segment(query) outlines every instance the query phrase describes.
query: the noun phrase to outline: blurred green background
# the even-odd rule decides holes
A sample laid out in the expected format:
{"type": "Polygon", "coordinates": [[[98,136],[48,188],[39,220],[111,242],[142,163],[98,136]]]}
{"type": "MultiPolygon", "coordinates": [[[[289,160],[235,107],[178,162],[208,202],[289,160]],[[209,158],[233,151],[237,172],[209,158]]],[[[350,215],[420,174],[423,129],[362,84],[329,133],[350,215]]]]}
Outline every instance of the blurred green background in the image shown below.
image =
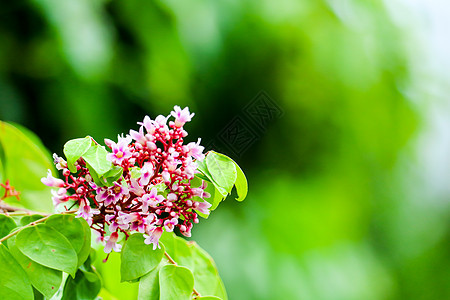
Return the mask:
{"type": "Polygon", "coordinates": [[[0,12],[0,119],[19,123],[34,131],[51,151],[62,155],[62,146],[68,139],[90,135],[99,140],[125,133],[146,115],[168,114],[174,105],[187,106],[197,115],[187,127],[192,141],[202,136],[202,143],[230,155],[241,165],[248,177],[250,190],[247,200],[241,204],[229,199],[207,220],[203,220],[193,229],[193,238],[215,258],[230,299],[308,299],[316,300],[399,299],[450,299],[450,104],[448,100],[450,57],[450,6],[443,1],[295,0],[194,0],[190,1],[86,0],[16,0],[1,3],[0,12]],[[278,111],[277,115],[256,123],[248,108],[264,113],[258,102],[262,94],[278,111]],[[246,132],[236,147],[227,143],[226,134],[237,128],[246,132]]]}

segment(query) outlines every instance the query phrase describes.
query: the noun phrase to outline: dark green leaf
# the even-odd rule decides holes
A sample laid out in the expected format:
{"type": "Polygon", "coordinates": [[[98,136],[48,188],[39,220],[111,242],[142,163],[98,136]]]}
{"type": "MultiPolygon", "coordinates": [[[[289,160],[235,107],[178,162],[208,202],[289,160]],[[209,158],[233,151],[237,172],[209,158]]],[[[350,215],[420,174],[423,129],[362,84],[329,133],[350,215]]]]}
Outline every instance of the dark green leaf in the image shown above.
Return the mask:
{"type": "Polygon", "coordinates": [[[214,180],[219,186],[224,188],[229,194],[236,181],[237,176],[236,167],[233,161],[228,157],[224,155],[211,151],[206,155],[206,164],[209,172],[214,180]]]}
{"type": "Polygon", "coordinates": [[[4,245],[0,243],[0,282],[1,286],[0,291],[0,299],[14,300],[33,299],[33,292],[31,284],[29,279],[26,273],[4,245]]]}
{"type": "Polygon", "coordinates": [[[161,261],[165,251],[163,246],[159,249],[153,250],[152,245],[148,245],[144,243],[144,239],[142,233],[135,233],[129,237],[125,243],[121,252],[122,263],[121,264],[121,281],[131,281],[142,277],[156,267],[161,261]]]}
{"type": "Polygon", "coordinates": [[[94,169],[99,176],[101,176],[106,173],[112,168],[112,164],[106,157],[108,153],[103,146],[97,145],[90,147],[86,153],[82,156],[85,161],[94,169]]]}
{"type": "Polygon", "coordinates": [[[85,220],[81,218],[77,218],[73,215],[54,214],[44,223],[47,225],[52,227],[59,232],[64,235],[71,244],[73,248],[77,254],[78,258],[78,267],[82,264],[89,254],[90,250],[90,233],[89,236],[89,246],[87,249],[85,246],[87,242],[86,232],[85,228],[82,223],[85,220]]]}
{"type": "Polygon", "coordinates": [[[94,279],[91,275],[89,280],[85,272],[79,270],[76,274],[75,278],[68,277],[64,288],[62,300],[93,300],[97,298],[97,296],[101,289],[102,284],[100,278],[96,272],[90,272],[88,273],[96,277],[94,279]]]}
{"type": "Polygon", "coordinates": [[[27,274],[33,286],[41,293],[47,298],[49,299],[57,292],[60,285],[62,281],[62,272],[57,270],[52,269],[39,264],[25,256],[17,247],[15,243],[16,237],[15,235],[8,240],[8,247],[11,253],[27,274]]]}
{"type": "Polygon", "coordinates": [[[48,225],[42,224],[38,224],[38,225],[23,229],[17,236],[16,244],[20,251],[31,259],[43,265],[53,269],[60,270],[75,276],[78,260],[76,252],[66,237],[48,225]]]}
{"type": "Polygon", "coordinates": [[[20,219],[20,224],[23,226],[27,225],[32,222],[34,222],[40,219],[45,218],[41,215],[37,215],[37,214],[35,215],[25,216],[20,219]]]}
{"type": "Polygon", "coordinates": [[[92,142],[91,138],[88,136],[84,138],[73,139],[67,142],[64,146],[63,151],[66,157],[69,170],[74,173],[77,171],[77,170],[74,164],[77,160],[85,154],[91,146],[92,142]]]}
{"type": "Polygon", "coordinates": [[[10,233],[12,229],[16,228],[17,226],[17,225],[13,219],[11,217],[3,215],[0,215],[0,238],[2,238],[10,233]]]}
{"type": "Polygon", "coordinates": [[[191,299],[191,296],[193,292],[194,282],[194,278],[192,272],[187,268],[179,266],[171,265],[165,265],[160,269],[159,273],[160,295],[160,300],[171,300],[175,299],[180,300],[186,299],[187,300],[191,299]]]}
{"type": "Polygon", "coordinates": [[[91,229],[86,220],[82,218],[78,218],[78,219],[82,226],[83,232],[83,245],[80,250],[77,254],[78,258],[78,267],[80,267],[86,260],[89,256],[91,252],[91,229]]]}

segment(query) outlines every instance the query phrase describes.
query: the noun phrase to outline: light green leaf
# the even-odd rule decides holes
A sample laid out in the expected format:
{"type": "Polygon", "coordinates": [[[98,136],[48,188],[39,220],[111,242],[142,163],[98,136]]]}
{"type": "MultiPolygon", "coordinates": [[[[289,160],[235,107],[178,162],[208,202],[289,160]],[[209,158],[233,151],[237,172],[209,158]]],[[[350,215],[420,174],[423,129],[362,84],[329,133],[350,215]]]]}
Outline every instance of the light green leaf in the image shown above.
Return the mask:
{"type": "Polygon", "coordinates": [[[163,245],[160,249],[153,250],[152,245],[148,245],[144,243],[143,233],[135,233],[129,237],[125,243],[121,252],[121,257],[122,261],[121,266],[121,281],[130,281],[135,280],[143,276],[158,266],[165,252],[163,245]]]}
{"type": "Polygon", "coordinates": [[[107,172],[102,176],[102,181],[105,181],[105,184],[108,186],[113,186],[115,181],[116,181],[122,176],[123,172],[123,168],[122,168],[118,166],[113,166],[113,168],[107,172]]]}
{"type": "Polygon", "coordinates": [[[74,164],[77,160],[85,154],[91,146],[92,142],[91,138],[88,136],[84,138],[82,138],[72,139],[65,143],[63,150],[67,160],[67,164],[69,169],[74,174],[77,170],[74,164]]]}
{"type": "Polygon", "coordinates": [[[205,300],[222,300],[221,298],[214,296],[204,296],[200,297],[197,297],[196,300],[200,299],[205,300]]]}
{"type": "Polygon", "coordinates": [[[237,176],[236,167],[233,161],[228,157],[224,155],[211,151],[206,155],[206,163],[208,170],[213,178],[215,183],[220,187],[225,189],[229,194],[236,181],[237,176]]]}
{"type": "Polygon", "coordinates": [[[81,224],[83,229],[83,239],[84,237],[83,245],[80,250],[77,254],[78,258],[78,267],[80,267],[86,260],[89,256],[91,252],[91,229],[86,220],[82,218],[77,218],[81,224]]]}
{"type": "Polygon", "coordinates": [[[62,272],[57,270],[52,269],[39,264],[25,256],[17,247],[15,241],[17,236],[12,236],[7,242],[10,252],[25,271],[30,279],[32,285],[41,293],[47,298],[49,299],[57,292],[60,285],[62,281],[62,272]]]}
{"type": "Polygon", "coordinates": [[[191,299],[191,295],[193,292],[194,282],[194,278],[192,272],[188,268],[172,265],[165,265],[160,269],[159,273],[160,295],[160,300],[174,300],[172,299],[182,300],[186,299],[187,300],[191,299]]]}
{"type": "Polygon", "coordinates": [[[237,163],[233,161],[235,165],[237,173],[237,178],[235,183],[236,191],[239,197],[235,199],[238,201],[242,201],[246,198],[248,190],[248,185],[246,177],[242,170],[237,163]]]}
{"type": "Polygon", "coordinates": [[[158,266],[148,273],[141,278],[139,282],[139,289],[138,300],[159,300],[160,298],[159,276],[159,272],[161,268],[170,263],[165,259],[163,259],[158,266]]]}
{"type": "Polygon", "coordinates": [[[2,238],[10,233],[12,229],[16,228],[17,226],[17,225],[13,219],[11,217],[3,215],[0,215],[0,238],[2,238]]]}
{"type": "Polygon", "coordinates": [[[76,252],[66,237],[48,225],[41,224],[23,229],[17,236],[16,244],[20,251],[28,257],[38,263],[53,269],[60,270],[75,276],[78,260],[76,252]]]}
{"type": "Polygon", "coordinates": [[[3,179],[9,179],[11,184],[18,191],[20,191],[20,201],[13,197],[6,198],[4,201],[13,205],[38,211],[47,212],[53,211],[53,207],[51,199],[50,187],[45,186],[40,180],[45,177],[48,169],[52,170],[55,174],[55,169],[51,157],[41,143],[37,144],[33,141],[39,140],[34,134],[29,131],[26,133],[22,132],[14,126],[5,122],[0,121],[0,143],[2,146],[4,157],[2,160],[2,165],[3,169],[2,174],[3,179]],[[34,138],[29,138],[34,135],[34,138]]]}
{"type": "Polygon", "coordinates": [[[106,173],[112,168],[112,164],[106,157],[108,153],[103,146],[97,145],[90,147],[86,153],[82,156],[85,161],[94,169],[99,176],[101,176],[106,173]]]}
{"type": "Polygon", "coordinates": [[[1,286],[0,291],[0,299],[17,300],[29,299],[33,299],[33,292],[30,280],[25,272],[19,264],[9,252],[5,245],[0,244],[0,282],[1,286]]]}
{"type": "Polygon", "coordinates": [[[164,232],[160,240],[165,246],[166,251],[179,265],[184,266],[190,269],[194,275],[195,281],[195,289],[202,295],[213,295],[223,299],[227,299],[227,297],[223,283],[219,275],[213,259],[202,249],[194,242],[188,242],[181,238],[176,236],[172,233],[164,232]]]}
{"type": "Polygon", "coordinates": [[[87,233],[82,223],[85,220],[81,218],[77,218],[73,215],[54,214],[44,223],[47,225],[52,227],[67,238],[68,241],[70,242],[78,257],[78,261],[77,266],[81,266],[86,259],[90,252],[90,229],[89,232],[89,247],[85,247],[88,238],[84,235],[87,233]]]}

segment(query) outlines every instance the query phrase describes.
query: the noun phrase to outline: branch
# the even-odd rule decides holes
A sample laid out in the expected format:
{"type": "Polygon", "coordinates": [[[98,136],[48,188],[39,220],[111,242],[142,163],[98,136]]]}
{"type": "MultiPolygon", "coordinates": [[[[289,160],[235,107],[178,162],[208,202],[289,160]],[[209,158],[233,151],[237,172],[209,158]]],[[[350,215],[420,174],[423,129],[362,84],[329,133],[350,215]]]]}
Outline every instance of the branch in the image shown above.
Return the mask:
{"type": "MultiPolygon", "coordinates": [[[[24,229],[29,227],[34,226],[39,223],[41,223],[47,220],[50,216],[55,215],[53,214],[52,214],[47,215],[47,216],[30,223],[25,226],[22,227],[17,230],[12,232],[4,237],[0,239],[0,243],[17,234],[23,230],[24,229]]],[[[77,210],[73,210],[71,211],[62,212],[59,214],[68,214],[72,213],[77,212],[77,210]]]]}
{"type": "Polygon", "coordinates": [[[33,211],[25,208],[11,206],[7,204],[3,201],[0,201],[0,214],[3,213],[3,214],[20,215],[33,214],[37,214],[41,215],[48,216],[49,214],[33,211]]]}
{"type": "MultiPolygon", "coordinates": [[[[165,251],[164,254],[171,264],[178,266],[178,264],[173,260],[169,254],[165,251]]],[[[201,297],[200,293],[194,288],[193,287],[193,292],[196,296],[197,297],[201,297]]]]}

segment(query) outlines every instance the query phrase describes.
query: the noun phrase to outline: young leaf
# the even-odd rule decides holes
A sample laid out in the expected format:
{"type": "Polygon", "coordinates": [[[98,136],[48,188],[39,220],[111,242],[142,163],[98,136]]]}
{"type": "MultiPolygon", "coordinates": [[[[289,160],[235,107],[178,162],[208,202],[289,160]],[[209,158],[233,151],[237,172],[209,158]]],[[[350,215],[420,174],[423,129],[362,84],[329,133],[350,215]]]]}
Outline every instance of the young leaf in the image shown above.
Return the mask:
{"type": "Polygon", "coordinates": [[[10,233],[12,229],[16,228],[17,226],[17,225],[13,219],[11,217],[3,215],[0,215],[0,238],[2,238],[10,233]]]}
{"type": "Polygon", "coordinates": [[[175,299],[180,300],[186,299],[187,300],[191,299],[191,295],[193,291],[194,283],[194,278],[192,272],[187,268],[174,265],[165,265],[160,269],[159,273],[160,295],[160,300],[171,300],[175,299]]]}
{"type": "Polygon", "coordinates": [[[125,243],[121,252],[121,257],[122,261],[121,266],[121,281],[130,281],[135,280],[145,275],[157,266],[160,262],[164,254],[164,246],[158,249],[153,250],[152,246],[145,244],[143,236],[141,233],[135,233],[129,237],[125,243]]]}
{"type": "Polygon", "coordinates": [[[242,201],[246,198],[248,190],[248,185],[246,177],[242,170],[237,163],[233,161],[236,167],[237,174],[237,178],[235,184],[236,189],[238,196],[239,197],[235,199],[238,201],[242,201]]]}
{"type": "MultiPolygon", "coordinates": [[[[80,266],[88,256],[90,251],[90,239],[89,242],[89,248],[83,248],[86,243],[86,231],[82,223],[85,220],[81,218],[77,218],[73,215],[69,215],[55,214],[50,217],[45,223],[47,225],[52,227],[67,238],[68,241],[70,242],[78,257],[78,261],[77,266],[80,266]],[[82,252],[82,250],[86,251],[87,249],[87,254],[82,252]]],[[[89,239],[90,237],[90,230],[89,232],[89,239]]]]}
{"type": "Polygon", "coordinates": [[[88,136],[84,138],[82,138],[74,139],[67,142],[64,146],[63,151],[67,159],[67,163],[69,170],[74,174],[77,170],[74,164],[77,160],[85,154],[91,146],[92,142],[91,138],[88,136]]]}
{"type": "Polygon", "coordinates": [[[223,299],[227,299],[227,297],[224,286],[219,276],[217,269],[213,260],[209,255],[194,242],[188,242],[183,239],[176,236],[172,233],[164,232],[160,240],[164,243],[166,250],[169,254],[179,265],[187,267],[193,272],[195,280],[195,289],[202,295],[212,295],[223,299]]]}
{"type": "Polygon", "coordinates": [[[0,281],[1,285],[0,292],[0,299],[16,300],[29,299],[33,299],[33,292],[31,284],[29,279],[26,273],[4,245],[0,243],[0,281]]]}
{"type": "Polygon", "coordinates": [[[90,147],[86,153],[82,156],[85,161],[94,169],[99,176],[101,176],[106,173],[112,168],[112,164],[106,157],[108,153],[103,146],[97,145],[90,147]]]}
{"type": "Polygon", "coordinates": [[[16,236],[12,236],[14,237],[9,238],[7,242],[10,252],[17,261],[26,272],[30,280],[32,285],[41,293],[47,298],[49,299],[57,292],[60,285],[62,281],[62,272],[57,270],[52,269],[39,264],[30,259],[21,252],[20,251],[15,244],[16,236]]]}
{"type": "Polygon", "coordinates": [[[78,260],[76,252],[66,237],[48,225],[41,224],[23,229],[17,236],[16,244],[20,251],[28,257],[38,263],[53,269],[60,270],[75,276],[78,260]]]}
{"type": "Polygon", "coordinates": [[[211,151],[210,151],[206,157],[206,163],[208,170],[212,176],[214,180],[219,186],[224,188],[229,194],[236,181],[237,175],[236,168],[234,163],[231,159],[224,155],[211,151]]]}
{"type": "Polygon", "coordinates": [[[139,282],[139,289],[138,300],[160,300],[159,276],[159,272],[161,268],[169,263],[168,261],[163,259],[158,266],[148,273],[141,278],[139,282]]]}

